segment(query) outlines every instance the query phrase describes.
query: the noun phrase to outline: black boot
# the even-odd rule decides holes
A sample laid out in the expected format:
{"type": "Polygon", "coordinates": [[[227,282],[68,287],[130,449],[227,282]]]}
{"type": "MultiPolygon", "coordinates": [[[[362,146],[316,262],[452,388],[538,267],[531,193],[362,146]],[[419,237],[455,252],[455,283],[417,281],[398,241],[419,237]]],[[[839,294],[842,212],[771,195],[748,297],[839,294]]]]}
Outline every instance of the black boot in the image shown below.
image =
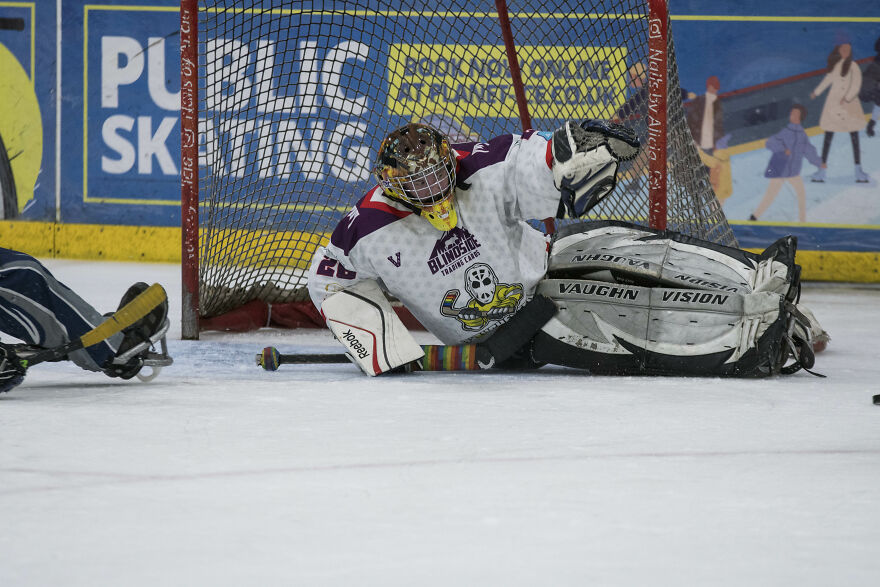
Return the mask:
{"type": "MultiPolygon", "coordinates": [[[[119,377],[123,379],[129,379],[135,376],[143,366],[153,344],[163,338],[168,328],[168,302],[165,300],[141,319],[122,331],[123,340],[114,359],[104,368],[104,372],[111,377],[119,377]]],[[[149,287],[146,283],[139,282],[132,285],[124,294],[117,310],[130,302],[149,287]]]]}
{"type": "Polygon", "coordinates": [[[23,380],[26,370],[22,365],[13,346],[0,343],[0,393],[7,392],[21,383],[23,380]]]}

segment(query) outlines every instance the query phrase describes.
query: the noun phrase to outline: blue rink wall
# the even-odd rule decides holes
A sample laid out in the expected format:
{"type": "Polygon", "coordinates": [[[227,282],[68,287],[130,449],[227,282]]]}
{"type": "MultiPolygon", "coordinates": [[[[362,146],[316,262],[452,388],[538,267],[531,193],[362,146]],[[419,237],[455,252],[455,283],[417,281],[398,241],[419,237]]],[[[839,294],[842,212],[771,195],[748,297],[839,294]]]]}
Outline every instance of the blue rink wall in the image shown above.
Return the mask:
{"type": "MultiPolygon", "coordinates": [[[[0,246],[22,249],[37,255],[166,261],[180,260],[178,1],[121,0],[103,4],[76,0],[0,1],[0,105],[0,128],[18,194],[0,222],[0,246]]],[[[810,100],[809,94],[822,79],[829,52],[837,43],[848,42],[862,71],[875,55],[874,44],[880,36],[880,4],[854,1],[716,2],[671,0],[670,10],[682,88],[702,95],[708,76],[719,77],[727,147],[715,151],[713,161],[722,177],[716,191],[743,247],[761,249],[781,234],[793,233],[799,237],[806,278],[880,282],[880,127],[874,138],[860,131],[861,165],[871,182],[855,184],[849,136],[837,132],[829,156],[826,183],[809,182],[814,167],[805,161],[802,173],[807,197],[807,222],[799,222],[794,192],[786,185],[758,223],[748,220],[769,185],[764,173],[770,154],[763,143],[786,125],[791,106],[801,102],[808,107],[805,125],[812,144],[821,152],[823,133],[817,124],[827,93],[810,100]]],[[[867,120],[874,105],[861,103],[867,120]]]]}

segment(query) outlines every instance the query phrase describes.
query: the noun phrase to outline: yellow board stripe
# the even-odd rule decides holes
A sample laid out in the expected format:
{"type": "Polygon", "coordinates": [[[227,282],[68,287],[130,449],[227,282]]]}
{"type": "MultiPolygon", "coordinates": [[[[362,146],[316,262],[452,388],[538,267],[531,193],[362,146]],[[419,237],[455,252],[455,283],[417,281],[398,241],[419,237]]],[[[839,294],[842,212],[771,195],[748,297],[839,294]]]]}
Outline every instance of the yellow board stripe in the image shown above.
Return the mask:
{"type": "MultiPolygon", "coordinates": [[[[65,224],[15,221],[0,221],[0,246],[25,252],[40,258],[62,258],[181,263],[181,233],[179,227],[153,227],[65,224]]],[[[240,258],[237,263],[253,262],[253,251],[257,251],[259,262],[265,265],[285,265],[289,268],[306,266],[315,248],[329,239],[329,234],[286,231],[215,231],[209,234],[213,244],[223,242],[239,255],[249,251],[249,256],[240,258]],[[297,248],[285,251],[292,243],[296,243],[297,248]],[[258,236],[268,239],[262,244],[258,236]]],[[[803,266],[803,280],[880,283],[880,252],[859,252],[798,250],[797,261],[803,266]]]]}
{"type": "MultiPolygon", "coordinates": [[[[0,221],[0,246],[17,250],[42,258],[59,258],[180,263],[182,246],[180,227],[159,227],[73,224],[15,221],[0,221]]],[[[222,247],[224,256],[230,264],[258,263],[265,265],[307,266],[315,249],[329,241],[329,234],[294,231],[273,231],[217,230],[201,234],[201,244],[208,242],[218,250],[222,247]]]]}

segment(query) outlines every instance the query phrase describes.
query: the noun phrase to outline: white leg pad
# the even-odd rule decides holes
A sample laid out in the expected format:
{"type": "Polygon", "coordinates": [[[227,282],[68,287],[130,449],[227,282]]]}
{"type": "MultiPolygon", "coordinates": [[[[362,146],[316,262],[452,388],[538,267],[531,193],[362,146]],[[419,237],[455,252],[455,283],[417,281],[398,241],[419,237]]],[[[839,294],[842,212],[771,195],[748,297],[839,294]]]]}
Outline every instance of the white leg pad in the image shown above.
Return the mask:
{"type": "Polygon", "coordinates": [[[417,360],[424,356],[423,350],[399,319],[376,282],[366,279],[325,299],[321,306],[327,325],[335,337],[345,348],[352,361],[369,376],[375,376],[417,360]]]}

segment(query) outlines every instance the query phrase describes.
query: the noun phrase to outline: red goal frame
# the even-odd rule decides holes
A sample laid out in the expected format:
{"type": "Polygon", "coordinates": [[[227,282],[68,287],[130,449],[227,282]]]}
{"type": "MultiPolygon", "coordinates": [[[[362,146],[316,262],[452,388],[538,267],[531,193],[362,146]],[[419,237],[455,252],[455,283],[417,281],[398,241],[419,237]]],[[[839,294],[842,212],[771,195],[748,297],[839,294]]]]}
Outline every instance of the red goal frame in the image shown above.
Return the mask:
{"type": "MultiPolygon", "coordinates": [[[[200,329],[199,302],[199,174],[198,151],[199,114],[198,45],[199,0],[180,0],[181,115],[181,234],[182,338],[198,340],[200,329]]],[[[669,17],[667,0],[644,0],[648,3],[649,24],[648,69],[649,109],[648,122],[649,134],[646,149],[648,157],[648,203],[649,225],[664,230],[667,224],[667,89],[669,33],[668,25],[669,17]]],[[[505,46],[522,127],[526,130],[531,127],[528,105],[517,58],[516,46],[505,0],[495,0],[499,23],[505,46]]]]}

